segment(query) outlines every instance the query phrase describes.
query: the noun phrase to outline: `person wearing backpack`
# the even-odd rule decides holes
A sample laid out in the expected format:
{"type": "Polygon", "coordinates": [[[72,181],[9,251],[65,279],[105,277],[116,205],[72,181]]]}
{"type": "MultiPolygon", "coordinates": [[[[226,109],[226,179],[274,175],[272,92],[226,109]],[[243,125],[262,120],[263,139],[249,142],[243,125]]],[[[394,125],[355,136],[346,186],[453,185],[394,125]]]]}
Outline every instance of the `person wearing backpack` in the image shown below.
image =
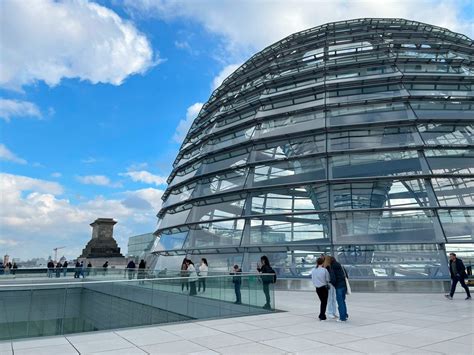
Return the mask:
{"type": "Polygon", "coordinates": [[[269,261],[268,257],[264,255],[260,258],[261,264],[258,265],[257,270],[259,273],[266,274],[261,276],[263,286],[263,290],[266,300],[266,304],[262,307],[265,309],[271,309],[270,289],[269,288],[271,283],[276,283],[276,272],[272,268],[269,261]]]}

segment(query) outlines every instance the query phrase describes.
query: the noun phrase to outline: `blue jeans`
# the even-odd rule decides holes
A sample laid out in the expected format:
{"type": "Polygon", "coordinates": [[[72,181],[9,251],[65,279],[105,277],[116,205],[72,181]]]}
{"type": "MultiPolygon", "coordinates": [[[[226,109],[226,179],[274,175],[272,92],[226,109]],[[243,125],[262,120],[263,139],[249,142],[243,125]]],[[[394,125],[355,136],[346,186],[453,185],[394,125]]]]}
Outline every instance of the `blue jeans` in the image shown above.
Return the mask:
{"type": "Polygon", "coordinates": [[[341,288],[336,288],[336,298],[338,306],[339,316],[341,321],[343,321],[347,320],[348,315],[347,314],[347,309],[345,301],[346,294],[347,290],[345,286],[341,288]]]}

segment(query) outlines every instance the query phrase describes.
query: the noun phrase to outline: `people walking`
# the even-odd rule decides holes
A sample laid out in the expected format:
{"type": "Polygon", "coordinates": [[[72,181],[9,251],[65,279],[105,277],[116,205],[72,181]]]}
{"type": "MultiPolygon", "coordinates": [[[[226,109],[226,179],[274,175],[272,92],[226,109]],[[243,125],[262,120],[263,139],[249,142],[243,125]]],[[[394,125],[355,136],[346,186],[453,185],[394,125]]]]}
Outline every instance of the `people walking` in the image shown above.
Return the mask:
{"type": "Polygon", "coordinates": [[[271,309],[270,286],[271,283],[275,283],[276,279],[276,273],[271,267],[268,257],[264,255],[260,260],[261,264],[256,267],[258,272],[267,275],[262,275],[261,279],[263,286],[263,291],[265,296],[266,302],[263,308],[266,309],[271,309]]]}
{"type": "MultiPolygon", "coordinates": [[[[138,276],[137,278],[142,280],[145,279],[146,267],[146,263],[142,258],[141,260],[138,267],[138,276]]],[[[144,284],[144,281],[140,281],[140,284],[144,284]]]]}
{"type": "Polygon", "coordinates": [[[193,295],[197,295],[196,287],[196,283],[198,279],[198,276],[195,267],[193,263],[190,259],[186,259],[187,268],[186,270],[189,276],[190,295],[193,296],[193,295]]]}
{"type": "Polygon", "coordinates": [[[199,273],[198,288],[198,292],[201,292],[201,285],[203,290],[202,292],[205,292],[206,288],[206,278],[208,275],[208,263],[206,258],[202,258],[201,261],[201,263],[199,267],[199,273]]]}
{"type": "Polygon", "coordinates": [[[316,267],[312,270],[311,274],[311,278],[317,294],[320,300],[320,312],[318,317],[320,321],[326,320],[326,309],[328,298],[328,290],[330,282],[330,277],[329,273],[327,269],[323,267],[324,258],[317,258],[317,263],[316,267]]]}
{"type": "Polygon", "coordinates": [[[67,275],[67,271],[68,263],[66,259],[63,264],[63,276],[66,277],[67,275]]]}
{"type": "Polygon", "coordinates": [[[331,284],[335,287],[336,293],[336,299],[338,307],[339,313],[339,317],[338,322],[343,322],[347,321],[348,316],[347,311],[347,306],[345,300],[347,291],[346,282],[346,276],[342,266],[333,256],[330,267],[330,279],[331,284]]]}
{"type": "Polygon", "coordinates": [[[128,279],[130,280],[134,278],[135,268],[136,266],[134,261],[132,260],[130,260],[127,265],[126,268],[127,269],[126,271],[128,275],[128,279]]]}
{"type": "Polygon", "coordinates": [[[458,258],[455,253],[450,253],[449,267],[452,281],[450,293],[444,296],[452,301],[456,288],[458,281],[464,289],[466,293],[466,300],[470,300],[471,298],[470,292],[468,287],[465,282],[465,280],[467,277],[466,269],[462,260],[458,258]]]}
{"type": "MultiPolygon", "coordinates": [[[[336,294],[336,290],[334,286],[330,284],[329,283],[328,295],[327,308],[326,313],[328,318],[333,319],[337,318],[337,309],[336,294]]],[[[331,256],[327,255],[324,255],[324,258],[323,267],[327,269],[329,274],[331,273],[330,265],[332,260],[331,256]]]]}
{"type": "Polygon", "coordinates": [[[185,286],[187,291],[189,290],[189,286],[188,279],[186,279],[189,275],[187,271],[187,258],[184,258],[182,263],[181,268],[180,275],[182,279],[181,282],[181,289],[183,293],[185,286]]]}
{"type": "Polygon", "coordinates": [[[232,282],[234,285],[234,290],[236,297],[236,301],[233,303],[237,304],[241,304],[241,289],[242,279],[240,275],[241,275],[242,271],[239,267],[238,265],[234,265],[233,268],[232,273],[231,271],[230,275],[234,275],[232,278],[232,282]]]}

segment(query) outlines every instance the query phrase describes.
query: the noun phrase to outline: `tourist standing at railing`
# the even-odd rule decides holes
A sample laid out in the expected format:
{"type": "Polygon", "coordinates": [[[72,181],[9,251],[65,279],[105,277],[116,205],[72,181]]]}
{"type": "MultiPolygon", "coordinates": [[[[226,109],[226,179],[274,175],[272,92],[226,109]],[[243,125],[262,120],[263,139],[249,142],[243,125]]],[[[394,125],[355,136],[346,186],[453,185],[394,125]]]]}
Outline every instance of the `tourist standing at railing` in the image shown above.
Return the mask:
{"type": "MultiPolygon", "coordinates": [[[[186,277],[190,276],[189,275],[187,271],[187,258],[184,258],[181,267],[180,275],[182,278],[186,277]]],[[[188,281],[187,279],[182,279],[181,284],[182,293],[184,291],[184,287],[186,287],[186,290],[189,290],[189,286],[188,281]]]]}
{"type": "Polygon", "coordinates": [[[201,290],[201,285],[203,289],[202,293],[203,292],[205,292],[206,288],[206,278],[208,275],[208,263],[206,258],[202,258],[201,261],[201,263],[199,267],[199,275],[198,288],[198,292],[202,291],[201,290]]]}
{"type": "Polygon", "coordinates": [[[108,266],[108,261],[106,261],[103,265],[103,275],[105,276],[107,272],[108,266]]]}
{"type": "Polygon", "coordinates": [[[51,260],[49,260],[47,264],[47,274],[48,278],[51,278],[53,273],[54,267],[54,262],[51,260]]]}
{"type": "Polygon", "coordinates": [[[67,271],[68,263],[66,259],[63,264],[63,276],[66,277],[67,275],[67,271]]]}
{"type": "Polygon", "coordinates": [[[85,274],[86,268],[84,261],[81,261],[80,266],[80,276],[82,276],[82,278],[85,278],[85,274]]]}
{"type": "Polygon", "coordinates": [[[58,261],[56,265],[55,274],[56,278],[59,278],[61,274],[62,266],[61,262],[58,261]]]}
{"type": "Polygon", "coordinates": [[[11,265],[10,263],[6,263],[4,269],[4,271],[5,275],[9,275],[10,273],[11,268],[10,264],[11,265]]]}
{"type": "Polygon", "coordinates": [[[16,269],[17,271],[18,267],[16,263],[17,262],[14,262],[12,268],[12,274],[15,275],[16,273],[16,269]]]}
{"type": "MultiPolygon", "coordinates": [[[[330,284],[329,285],[328,295],[327,308],[327,316],[332,319],[338,318],[337,317],[337,309],[336,294],[336,290],[334,286],[330,284]]],[[[331,263],[332,259],[330,255],[325,255],[324,258],[323,267],[327,270],[330,275],[331,272],[331,263]]]]}
{"type": "Polygon", "coordinates": [[[75,264],[75,269],[74,278],[79,278],[80,272],[80,262],[77,260],[75,264]]]}
{"type": "MultiPolygon", "coordinates": [[[[138,267],[138,279],[145,279],[146,274],[145,276],[146,263],[142,258],[141,260],[138,267]]],[[[144,282],[145,281],[140,281],[140,284],[143,284],[144,282]]]]}
{"type": "MultiPolygon", "coordinates": [[[[89,261],[87,265],[86,274],[88,277],[90,274],[90,272],[92,268],[92,265],[90,261],[89,261]]],[[[96,274],[94,270],[94,275],[96,274]]]]}
{"type": "Polygon", "coordinates": [[[270,264],[269,260],[267,256],[262,256],[260,260],[262,262],[257,267],[257,271],[264,274],[270,274],[268,275],[262,275],[261,279],[263,286],[263,291],[265,295],[266,301],[265,305],[262,307],[265,309],[271,309],[270,286],[271,283],[275,283],[276,279],[276,272],[272,268],[270,264]]]}
{"type": "Polygon", "coordinates": [[[136,266],[134,261],[132,260],[130,260],[127,265],[126,267],[128,275],[128,279],[130,280],[134,278],[135,268],[136,266]]]}
{"type": "Polygon", "coordinates": [[[196,287],[196,283],[198,279],[198,276],[195,267],[193,263],[190,259],[186,259],[187,270],[188,274],[190,289],[190,295],[195,295],[197,294],[196,287]]]}
{"type": "Polygon", "coordinates": [[[241,289],[242,279],[240,275],[241,275],[242,271],[239,267],[238,265],[234,265],[233,268],[233,272],[230,273],[230,275],[236,275],[232,277],[232,282],[234,285],[234,289],[236,297],[236,301],[233,303],[237,304],[241,304],[241,289]]]}
{"type": "Polygon", "coordinates": [[[330,276],[328,270],[323,267],[324,259],[321,257],[317,259],[317,266],[312,270],[311,274],[311,278],[317,294],[320,300],[320,312],[318,317],[320,321],[326,320],[326,309],[328,298],[330,280],[330,276]]]}

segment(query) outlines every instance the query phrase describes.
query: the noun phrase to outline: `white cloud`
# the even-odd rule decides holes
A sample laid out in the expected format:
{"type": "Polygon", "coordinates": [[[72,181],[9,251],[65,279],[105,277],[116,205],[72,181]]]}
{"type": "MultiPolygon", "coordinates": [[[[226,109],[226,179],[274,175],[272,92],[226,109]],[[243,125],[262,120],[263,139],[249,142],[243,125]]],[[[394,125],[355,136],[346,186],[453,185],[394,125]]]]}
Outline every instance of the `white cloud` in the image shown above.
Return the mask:
{"type": "Polygon", "coordinates": [[[178,143],[182,143],[194,120],[199,113],[204,103],[197,102],[187,108],[186,118],[181,120],[180,121],[173,137],[173,140],[178,143]]]}
{"type": "Polygon", "coordinates": [[[22,165],[27,164],[26,160],[19,157],[9,150],[4,144],[0,144],[0,160],[14,162],[12,163],[24,164],[22,165]]]}
{"type": "Polygon", "coordinates": [[[133,24],[120,18],[116,13],[105,7],[87,0],[57,1],[49,0],[25,1],[5,0],[1,3],[0,20],[2,27],[2,39],[0,43],[0,85],[12,89],[19,89],[23,86],[44,80],[50,87],[56,85],[64,78],[77,78],[95,83],[107,83],[119,85],[130,75],[144,72],[159,61],[153,59],[153,52],[147,38],[136,29],[133,24]]]}
{"type": "Polygon", "coordinates": [[[115,231],[115,235],[123,252],[126,248],[126,242],[129,236],[153,231],[156,226],[156,214],[161,205],[162,190],[150,188],[133,191],[124,191],[111,198],[100,196],[75,204],[63,196],[63,188],[59,183],[10,174],[0,174],[0,224],[2,228],[2,235],[0,241],[0,246],[8,246],[8,253],[13,257],[29,258],[34,256],[39,257],[46,257],[51,254],[53,248],[59,245],[66,245],[65,254],[69,258],[77,257],[91,236],[91,230],[89,223],[100,217],[112,217],[118,221],[115,231]]]}
{"type": "Polygon", "coordinates": [[[111,187],[121,187],[121,183],[112,183],[110,179],[106,176],[102,175],[88,175],[86,176],[78,176],[76,177],[77,181],[78,181],[83,184],[90,185],[106,186],[111,187]]]}
{"type": "Polygon", "coordinates": [[[384,17],[405,18],[433,24],[472,36],[474,31],[471,22],[467,19],[463,19],[463,6],[469,6],[469,0],[458,1],[454,0],[425,0],[411,1],[385,0],[382,5],[379,0],[350,1],[344,0],[309,1],[287,0],[260,1],[248,0],[235,1],[231,0],[223,0],[219,1],[211,0],[190,1],[184,0],[127,0],[126,3],[131,12],[149,16],[156,16],[165,20],[170,21],[180,18],[200,24],[211,33],[219,35],[223,38],[222,44],[225,46],[229,60],[242,59],[251,53],[261,49],[293,33],[329,22],[368,17],[384,17]]]}
{"type": "Polygon", "coordinates": [[[63,176],[62,175],[60,172],[53,172],[51,175],[51,177],[55,178],[59,178],[63,176]]]}
{"type": "Polygon", "coordinates": [[[93,157],[87,157],[89,158],[82,159],[81,162],[85,164],[92,164],[98,162],[99,160],[93,157]]]}
{"type": "Polygon", "coordinates": [[[135,182],[141,182],[149,184],[160,185],[166,184],[166,178],[161,176],[155,175],[147,171],[143,170],[139,171],[127,171],[129,172],[119,174],[119,175],[124,176],[126,176],[130,178],[135,182]]]}
{"type": "Polygon", "coordinates": [[[223,68],[219,73],[213,80],[212,85],[212,90],[214,90],[218,88],[227,77],[235,71],[235,70],[241,66],[241,64],[230,64],[223,68]]]}
{"type": "MultiPolygon", "coordinates": [[[[18,100],[4,99],[0,98],[0,118],[4,119],[8,123],[12,117],[34,117],[39,119],[43,118],[40,110],[35,104],[31,102],[18,100]]],[[[0,58],[4,57],[1,54],[0,58]]]]}

